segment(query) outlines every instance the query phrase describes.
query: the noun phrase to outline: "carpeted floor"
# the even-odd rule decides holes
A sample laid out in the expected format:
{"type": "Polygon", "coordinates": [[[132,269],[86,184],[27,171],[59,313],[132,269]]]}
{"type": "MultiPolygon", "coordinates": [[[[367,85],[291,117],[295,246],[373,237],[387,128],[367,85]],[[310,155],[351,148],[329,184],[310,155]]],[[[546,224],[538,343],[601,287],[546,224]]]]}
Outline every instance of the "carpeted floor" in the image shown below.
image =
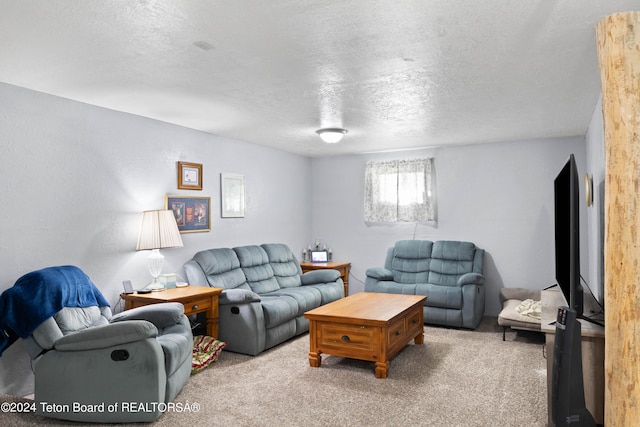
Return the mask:
{"type": "MultiPolygon", "coordinates": [[[[545,426],[547,418],[546,365],[542,349],[543,339],[542,334],[507,332],[507,341],[503,343],[501,329],[494,318],[485,318],[479,328],[474,331],[425,326],[425,343],[421,345],[408,344],[391,362],[388,379],[375,379],[373,363],[324,355],[321,368],[310,368],[308,362],[309,337],[305,334],[255,357],[246,356],[223,351],[218,361],[202,372],[191,377],[176,401],[190,406],[191,412],[166,412],[153,425],[170,427],[207,425],[224,426],[387,426],[421,425],[446,426],[545,426]]],[[[2,413],[1,425],[80,425],[75,423],[40,418],[34,415],[2,413]]],[[[23,399],[0,396],[0,402],[23,399]]]]}

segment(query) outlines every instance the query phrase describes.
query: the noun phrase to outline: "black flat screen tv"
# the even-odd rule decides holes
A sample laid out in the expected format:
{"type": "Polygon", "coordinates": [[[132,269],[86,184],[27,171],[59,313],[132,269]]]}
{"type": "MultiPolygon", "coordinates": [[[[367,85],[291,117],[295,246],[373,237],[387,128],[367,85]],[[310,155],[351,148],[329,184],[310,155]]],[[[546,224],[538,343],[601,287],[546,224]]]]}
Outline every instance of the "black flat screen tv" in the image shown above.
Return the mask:
{"type": "Polygon", "coordinates": [[[584,292],[580,280],[580,235],[579,212],[579,184],[577,167],[574,155],[572,154],[554,181],[555,231],[555,258],[556,280],[570,308],[575,310],[578,318],[583,317],[584,292]]]}

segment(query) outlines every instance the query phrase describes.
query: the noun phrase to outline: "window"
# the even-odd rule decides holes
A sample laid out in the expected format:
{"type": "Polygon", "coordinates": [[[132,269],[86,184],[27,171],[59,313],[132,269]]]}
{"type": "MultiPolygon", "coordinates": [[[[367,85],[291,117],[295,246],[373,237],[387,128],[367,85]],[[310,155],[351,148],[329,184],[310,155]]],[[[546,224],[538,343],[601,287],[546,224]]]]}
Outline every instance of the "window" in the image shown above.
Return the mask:
{"type": "Polygon", "coordinates": [[[435,222],[434,161],[433,157],[428,159],[403,160],[379,162],[367,162],[365,173],[365,194],[364,209],[366,222],[435,222]]]}

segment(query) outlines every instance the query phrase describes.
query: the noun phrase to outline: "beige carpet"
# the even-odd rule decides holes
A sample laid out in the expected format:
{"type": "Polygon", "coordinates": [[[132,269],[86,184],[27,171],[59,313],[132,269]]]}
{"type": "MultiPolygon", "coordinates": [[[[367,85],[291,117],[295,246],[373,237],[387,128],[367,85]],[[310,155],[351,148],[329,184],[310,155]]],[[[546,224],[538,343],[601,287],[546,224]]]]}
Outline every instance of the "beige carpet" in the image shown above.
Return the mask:
{"type": "MultiPolygon", "coordinates": [[[[202,372],[192,377],[175,401],[180,403],[200,406],[199,412],[166,412],[153,424],[160,426],[403,426],[414,425],[459,426],[545,426],[547,414],[546,393],[546,363],[542,350],[541,334],[507,332],[507,341],[503,343],[501,329],[494,318],[485,318],[480,327],[473,331],[426,326],[424,345],[409,344],[391,361],[388,379],[375,379],[373,363],[324,355],[320,369],[308,366],[308,333],[254,357],[246,356],[223,351],[219,360],[202,372]]],[[[4,414],[0,416],[2,425],[82,425],[40,418],[30,414],[4,414]]],[[[0,396],[0,401],[23,399],[0,396]]]]}

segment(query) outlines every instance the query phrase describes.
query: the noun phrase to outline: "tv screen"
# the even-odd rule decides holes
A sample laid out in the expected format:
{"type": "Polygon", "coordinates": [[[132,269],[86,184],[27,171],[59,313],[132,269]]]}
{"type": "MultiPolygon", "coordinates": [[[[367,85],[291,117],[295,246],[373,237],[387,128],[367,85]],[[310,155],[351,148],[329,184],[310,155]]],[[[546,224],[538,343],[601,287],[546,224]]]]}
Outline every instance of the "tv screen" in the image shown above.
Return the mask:
{"type": "Polygon", "coordinates": [[[583,291],[580,281],[579,195],[579,184],[577,167],[573,153],[568,160],[554,181],[555,231],[555,258],[556,280],[563,293],[570,308],[576,310],[578,318],[583,315],[583,291]]]}

